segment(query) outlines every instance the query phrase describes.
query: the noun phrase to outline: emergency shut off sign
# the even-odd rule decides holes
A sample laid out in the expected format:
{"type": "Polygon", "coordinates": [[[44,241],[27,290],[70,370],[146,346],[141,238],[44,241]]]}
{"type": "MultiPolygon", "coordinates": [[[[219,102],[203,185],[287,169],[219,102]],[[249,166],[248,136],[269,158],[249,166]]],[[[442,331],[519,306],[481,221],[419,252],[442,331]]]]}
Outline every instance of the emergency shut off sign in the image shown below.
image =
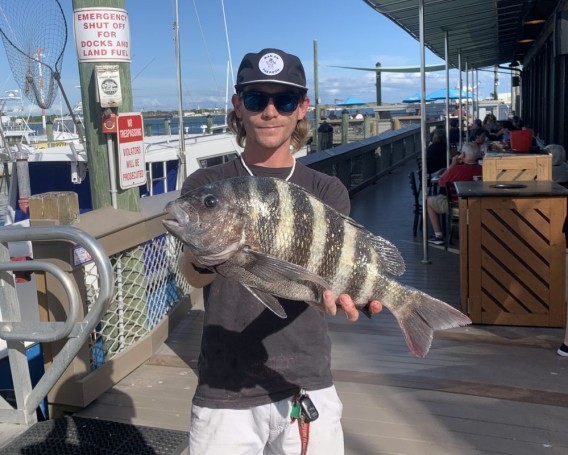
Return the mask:
{"type": "Polygon", "coordinates": [[[143,119],[141,114],[137,113],[129,113],[127,114],[119,114],[117,120],[118,132],[117,130],[118,153],[119,174],[120,188],[125,189],[146,184],[146,171],[144,154],[143,131],[143,119]]]}
{"type": "Polygon", "coordinates": [[[74,10],[74,33],[78,59],[81,62],[131,62],[130,35],[128,15],[125,9],[101,7],[99,8],[82,8],[74,10]]]}

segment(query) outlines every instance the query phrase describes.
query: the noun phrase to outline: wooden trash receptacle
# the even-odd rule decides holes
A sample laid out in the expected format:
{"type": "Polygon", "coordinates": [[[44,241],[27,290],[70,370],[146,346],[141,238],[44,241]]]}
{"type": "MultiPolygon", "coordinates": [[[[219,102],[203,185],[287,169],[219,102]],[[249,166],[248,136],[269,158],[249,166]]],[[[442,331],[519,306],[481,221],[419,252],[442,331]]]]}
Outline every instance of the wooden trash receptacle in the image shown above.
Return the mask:
{"type": "Polygon", "coordinates": [[[476,323],[527,326],[564,327],[566,310],[564,287],[565,283],[565,237],[562,230],[567,211],[567,189],[551,181],[503,182],[455,182],[460,204],[460,298],[463,311],[476,323]]]}
{"type": "Polygon", "coordinates": [[[549,153],[530,154],[526,153],[515,153],[509,152],[501,153],[487,152],[483,160],[483,172],[482,177],[484,181],[518,181],[541,180],[551,180],[552,176],[552,159],[549,153]]]}

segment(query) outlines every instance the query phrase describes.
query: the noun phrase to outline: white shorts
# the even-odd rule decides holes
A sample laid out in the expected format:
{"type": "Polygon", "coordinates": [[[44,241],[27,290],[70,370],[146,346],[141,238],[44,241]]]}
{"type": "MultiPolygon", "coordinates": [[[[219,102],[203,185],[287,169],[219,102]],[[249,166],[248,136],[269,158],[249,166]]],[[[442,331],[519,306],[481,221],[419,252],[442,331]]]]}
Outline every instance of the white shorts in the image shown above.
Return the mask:
{"type": "MultiPolygon", "coordinates": [[[[301,454],[301,446],[300,435],[297,421],[292,423],[290,417],[292,397],[277,402],[244,410],[216,409],[192,406],[192,410],[189,443],[189,455],[288,455],[301,454]]],[[[319,413],[319,418],[310,423],[309,432],[308,455],[344,455],[343,433],[341,425],[342,405],[334,386],[328,388],[307,392],[319,413]]]]}

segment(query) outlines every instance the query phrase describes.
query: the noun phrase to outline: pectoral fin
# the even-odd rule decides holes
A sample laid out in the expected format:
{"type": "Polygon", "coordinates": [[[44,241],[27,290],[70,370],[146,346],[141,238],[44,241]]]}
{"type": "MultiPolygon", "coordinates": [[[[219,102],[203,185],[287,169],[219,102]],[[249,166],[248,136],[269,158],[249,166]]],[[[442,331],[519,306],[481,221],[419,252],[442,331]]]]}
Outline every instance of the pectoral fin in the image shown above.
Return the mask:
{"type": "Polygon", "coordinates": [[[253,289],[248,286],[243,284],[244,287],[258,300],[279,317],[283,319],[287,319],[287,315],[284,309],[279,302],[276,297],[272,295],[257,289],[253,289]]]}
{"type": "Polygon", "coordinates": [[[270,255],[256,251],[250,248],[246,248],[240,253],[247,257],[243,266],[248,272],[268,282],[273,281],[308,281],[324,289],[331,289],[331,285],[325,280],[318,275],[302,267],[270,255]]]}

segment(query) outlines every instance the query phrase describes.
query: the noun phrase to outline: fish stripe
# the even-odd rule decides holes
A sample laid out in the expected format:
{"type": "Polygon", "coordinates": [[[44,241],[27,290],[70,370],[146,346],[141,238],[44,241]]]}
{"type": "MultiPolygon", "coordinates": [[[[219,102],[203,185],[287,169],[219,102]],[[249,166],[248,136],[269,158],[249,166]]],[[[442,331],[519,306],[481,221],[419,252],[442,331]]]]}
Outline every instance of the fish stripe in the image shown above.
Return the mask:
{"type": "Polygon", "coordinates": [[[290,240],[292,245],[290,261],[305,268],[308,268],[314,241],[314,213],[311,201],[312,198],[305,192],[294,189],[288,185],[289,192],[293,203],[293,226],[292,237],[290,240]]]}
{"type": "Polygon", "coordinates": [[[324,252],[324,258],[321,262],[317,272],[320,276],[337,285],[336,288],[342,288],[344,282],[335,280],[341,280],[345,275],[345,265],[350,263],[349,267],[352,267],[352,261],[347,258],[350,255],[349,250],[349,245],[345,246],[346,232],[346,225],[343,219],[335,214],[328,206],[323,206],[324,210],[324,221],[316,221],[319,226],[326,226],[324,252]]]}
{"type": "Polygon", "coordinates": [[[279,219],[279,212],[281,208],[281,194],[276,180],[270,179],[250,179],[255,185],[251,193],[251,200],[256,200],[261,203],[256,204],[256,207],[252,204],[251,210],[255,211],[256,217],[256,221],[255,225],[258,241],[264,250],[273,254],[274,241],[276,233],[280,228],[279,223],[274,221],[279,219]]]}
{"type": "Polygon", "coordinates": [[[265,240],[271,243],[272,249],[272,254],[285,259],[289,261],[292,233],[293,235],[294,215],[293,200],[288,189],[275,181],[275,190],[278,197],[278,204],[275,204],[267,215],[267,222],[274,225],[274,229],[270,234],[271,238],[265,240]]]}
{"type": "Polygon", "coordinates": [[[306,268],[325,278],[329,277],[325,273],[324,267],[327,265],[327,261],[333,262],[332,266],[334,271],[337,259],[334,260],[333,251],[330,251],[330,245],[335,239],[335,235],[330,236],[329,231],[332,229],[326,219],[326,213],[324,205],[314,198],[310,198],[312,222],[311,230],[310,234],[312,238],[310,256],[306,268]]]}
{"type": "Polygon", "coordinates": [[[373,267],[375,267],[377,257],[371,249],[366,241],[365,236],[361,231],[357,230],[356,233],[355,260],[350,281],[347,288],[347,292],[352,298],[354,302],[366,303],[373,294],[374,282],[373,276],[369,274],[369,265],[373,264],[373,267]]]}

